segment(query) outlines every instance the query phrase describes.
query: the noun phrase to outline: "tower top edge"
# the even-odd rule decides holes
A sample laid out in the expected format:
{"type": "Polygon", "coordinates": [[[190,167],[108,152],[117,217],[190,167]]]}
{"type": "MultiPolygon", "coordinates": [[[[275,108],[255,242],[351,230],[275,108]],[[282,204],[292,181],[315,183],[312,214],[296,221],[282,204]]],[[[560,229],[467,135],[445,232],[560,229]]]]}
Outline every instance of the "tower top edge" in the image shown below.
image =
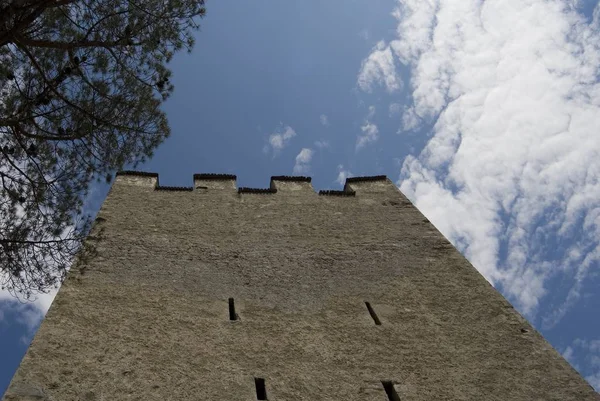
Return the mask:
{"type": "Polygon", "coordinates": [[[236,180],[237,176],[233,174],[229,174],[209,173],[197,173],[193,175],[193,179],[196,180],[236,180]]]}
{"type": "Polygon", "coordinates": [[[151,177],[158,178],[159,174],[158,173],[150,172],[139,171],[127,170],[123,170],[125,171],[120,171],[116,173],[116,176],[132,176],[151,177]]]}
{"type": "MultiPolygon", "coordinates": [[[[197,173],[193,175],[194,180],[237,180],[237,176],[233,174],[207,173],[197,173]]],[[[388,179],[386,175],[377,175],[375,176],[359,176],[346,178],[346,183],[366,182],[373,181],[384,181],[388,179]]],[[[270,180],[277,181],[308,182],[309,184],[312,180],[312,177],[306,176],[294,176],[281,175],[277,176],[272,176],[270,180]]],[[[141,171],[127,170],[116,172],[116,176],[133,176],[150,177],[159,178],[159,173],[141,171]]]]}
{"type": "Polygon", "coordinates": [[[346,179],[346,183],[366,182],[373,181],[383,181],[387,180],[387,176],[385,175],[378,175],[376,176],[368,176],[350,177],[346,179]]]}
{"type": "Polygon", "coordinates": [[[311,183],[312,179],[312,177],[304,176],[291,176],[282,175],[278,176],[272,176],[271,179],[273,181],[281,181],[300,182],[306,182],[311,183]]]}
{"type": "Polygon", "coordinates": [[[182,191],[193,191],[194,187],[174,186],[156,186],[155,189],[157,191],[171,191],[175,192],[182,191]]]}

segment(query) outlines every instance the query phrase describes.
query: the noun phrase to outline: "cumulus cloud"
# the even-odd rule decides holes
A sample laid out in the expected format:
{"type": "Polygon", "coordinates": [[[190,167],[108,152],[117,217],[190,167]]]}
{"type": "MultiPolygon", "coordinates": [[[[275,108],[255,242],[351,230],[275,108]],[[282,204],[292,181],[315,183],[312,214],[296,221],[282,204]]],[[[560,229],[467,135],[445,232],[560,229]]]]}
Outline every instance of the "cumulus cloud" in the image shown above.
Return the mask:
{"type": "Polygon", "coordinates": [[[329,147],[330,145],[328,141],[324,140],[317,140],[319,141],[315,141],[314,144],[318,149],[322,150],[329,147]]]}
{"type": "Polygon", "coordinates": [[[327,115],[323,114],[321,115],[320,116],[320,121],[323,126],[329,126],[330,124],[327,115]]]}
{"type": "Polygon", "coordinates": [[[574,354],[574,350],[572,346],[568,346],[562,353],[562,355],[573,367],[577,368],[575,363],[574,354]]]}
{"type": "Polygon", "coordinates": [[[420,128],[422,120],[417,114],[413,106],[403,106],[399,103],[391,103],[389,106],[389,116],[394,117],[400,115],[402,120],[402,125],[397,133],[399,134],[408,131],[413,131],[420,128]]]}
{"type": "Polygon", "coordinates": [[[356,149],[358,150],[364,147],[366,144],[377,141],[379,137],[379,131],[377,125],[371,122],[367,122],[361,126],[361,131],[364,133],[358,137],[356,145],[356,149]]]}
{"type": "Polygon", "coordinates": [[[347,178],[352,177],[354,176],[350,170],[344,168],[344,166],[340,164],[339,166],[338,164],[338,174],[337,178],[335,182],[343,186],[344,185],[347,178]]]}
{"type": "Polygon", "coordinates": [[[389,46],[384,41],[380,41],[373,49],[369,56],[363,61],[358,76],[358,85],[360,89],[366,92],[371,92],[375,84],[383,85],[388,92],[394,92],[402,89],[402,83],[401,79],[397,73],[393,54],[389,46]]]}
{"type": "Polygon", "coordinates": [[[402,128],[400,132],[412,131],[420,127],[421,121],[420,117],[416,113],[413,107],[405,107],[402,117],[402,128]]]}
{"type": "Polygon", "coordinates": [[[589,375],[585,377],[586,379],[594,389],[598,392],[600,392],[600,368],[595,374],[589,375]]]}
{"type": "Polygon", "coordinates": [[[356,144],[356,151],[358,151],[369,143],[377,141],[379,137],[379,131],[377,125],[370,121],[375,113],[375,106],[370,106],[369,109],[368,114],[363,125],[361,127],[362,135],[358,136],[356,144]]]}
{"type": "MultiPolygon", "coordinates": [[[[380,42],[363,63],[358,85],[365,90],[397,74],[393,67],[393,55],[410,69],[412,101],[403,117],[403,128],[410,128],[420,119],[434,123],[428,143],[417,157],[409,156],[404,162],[399,183],[401,189],[472,262],[491,282],[502,287],[504,293],[528,315],[534,317],[541,298],[552,297],[549,303],[561,305],[553,313],[543,316],[543,327],[549,328],[556,324],[581,297],[591,270],[597,269],[600,255],[600,143],[597,132],[600,121],[600,38],[597,9],[591,26],[572,8],[557,0],[490,0],[483,2],[456,0],[399,0],[394,15],[398,19],[397,38],[388,44],[380,42]],[[558,276],[570,286],[567,295],[547,292],[549,280],[558,276]]],[[[377,132],[365,123],[364,132],[377,132]]]]}
{"type": "Polygon", "coordinates": [[[6,290],[0,290],[0,325],[9,323],[7,319],[2,318],[9,313],[14,314],[16,318],[16,322],[26,327],[27,330],[22,334],[21,341],[25,344],[29,344],[35,334],[37,328],[47,312],[58,290],[54,290],[46,294],[37,294],[34,299],[27,302],[16,298],[6,290]]]}
{"type": "Polygon", "coordinates": [[[393,117],[400,114],[402,111],[402,105],[399,103],[391,103],[389,106],[389,116],[392,117],[393,117]]]}
{"type": "Polygon", "coordinates": [[[312,159],[314,152],[312,149],[307,148],[303,148],[295,158],[295,165],[293,169],[294,174],[300,175],[301,174],[306,174],[310,172],[310,163],[312,159]]]}
{"type": "Polygon", "coordinates": [[[367,120],[373,118],[376,112],[376,107],[374,105],[370,105],[368,109],[367,120]]]}
{"type": "Polygon", "coordinates": [[[269,137],[268,142],[263,149],[264,153],[269,153],[269,151],[272,151],[273,155],[276,155],[283,149],[288,145],[292,138],[296,136],[294,129],[289,126],[285,126],[281,125],[269,137]]]}
{"type": "Polygon", "coordinates": [[[597,391],[600,391],[600,339],[594,340],[589,340],[577,338],[565,350],[562,355],[575,367],[597,391]],[[575,360],[582,362],[576,365],[575,360]]]}

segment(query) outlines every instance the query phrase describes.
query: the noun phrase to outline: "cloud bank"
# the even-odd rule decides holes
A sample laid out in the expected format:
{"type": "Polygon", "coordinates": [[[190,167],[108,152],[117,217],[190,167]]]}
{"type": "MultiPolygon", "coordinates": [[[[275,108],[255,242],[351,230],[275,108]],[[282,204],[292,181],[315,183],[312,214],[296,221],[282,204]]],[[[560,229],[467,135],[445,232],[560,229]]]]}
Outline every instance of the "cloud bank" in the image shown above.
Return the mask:
{"type": "Polygon", "coordinates": [[[593,23],[589,23],[567,2],[555,0],[489,0],[485,1],[443,0],[399,0],[393,15],[398,19],[397,38],[386,45],[382,41],[364,61],[358,83],[361,90],[370,90],[372,82],[384,82],[396,75],[387,68],[394,64],[393,56],[411,71],[411,100],[403,119],[404,129],[413,129],[421,119],[433,124],[431,138],[420,154],[408,157],[404,162],[399,183],[401,189],[472,262],[493,283],[498,286],[530,317],[535,315],[541,299],[550,295],[559,307],[542,317],[543,327],[553,327],[586,291],[585,284],[592,270],[597,270],[600,253],[600,145],[597,129],[600,125],[600,39],[597,9],[593,23]],[[548,294],[548,283],[558,277],[568,287],[563,294],[548,294]],[[374,60],[385,58],[385,68],[367,68],[374,60]]]}

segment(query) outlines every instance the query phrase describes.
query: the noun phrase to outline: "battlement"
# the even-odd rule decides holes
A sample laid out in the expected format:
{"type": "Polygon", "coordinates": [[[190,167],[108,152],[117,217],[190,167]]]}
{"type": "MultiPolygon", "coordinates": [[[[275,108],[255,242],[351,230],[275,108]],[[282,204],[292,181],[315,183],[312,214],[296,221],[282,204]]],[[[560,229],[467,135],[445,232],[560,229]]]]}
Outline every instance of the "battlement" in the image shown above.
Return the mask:
{"type": "Polygon", "coordinates": [[[271,181],[295,182],[304,182],[311,183],[312,179],[311,177],[303,176],[272,176],[271,181]]]}
{"type": "Polygon", "coordinates": [[[344,192],[355,192],[357,191],[365,193],[382,192],[389,190],[389,186],[394,184],[384,175],[379,175],[376,176],[350,177],[346,179],[344,187],[344,192]]]}
{"type": "Polygon", "coordinates": [[[177,191],[185,192],[189,192],[193,191],[194,187],[187,187],[167,186],[156,186],[155,189],[157,191],[168,191],[179,192],[177,191]]]}
{"type": "Polygon", "coordinates": [[[197,173],[196,175],[195,173],[193,177],[196,181],[196,179],[203,180],[236,180],[237,176],[232,174],[228,174],[206,173],[197,173]]]}
{"type": "Polygon", "coordinates": [[[146,187],[151,187],[156,188],[159,184],[159,177],[158,173],[147,172],[133,171],[119,171],[116,175],[115,183],[121,183],[146,187]]]}
{"type": "Polygon", "coordinates": [[[383,175],[377,175],[379,176],[374,176],[350,177],[346,179],[346,183],[369,182],[378,181],[385,181],[387,180],[387,176],[383,175]]]}
{"type": "Polygon", "coordinates": [[[199,173],[193,175],[194,184],[194,188],[198,190],[212,190],[218,189],[220,190],[225,189],[236,190],[236,182],[237,178],[236,175],[226,174],[203,173],[199,173]]]}
{"type": "Polygon", "coordinates": [[[241,195],[245,194],[278,195],[291,195],[304,194],[310,196],[315,195],[333,197],[354,197],[361,194],[390,193],[398,194],[398,190],[394,183],[384,175],[356,177],[347,178],[343,190],[324,189],[317,192],[312,185],[312,177],[304,176],[294,176],[280,175],[271,177],[269,187],[263,188],[237,187],[237,176],[232,174],[204,173],[193,174],[193,187],[160,186],[158,173],[138,171],[123,171],[117,173],[115,183],[150,188],[156,191],[187,192],[199,192],[228,191],[241,195]]]}
{"type": "Polygon", "coordinates": [[[154,177],[158,178],[158,173],[149,172],[135,171],[125,170],[127,171],[120,171],[116,173],[116,176],[129,176],[148,177],[154,177]]]}

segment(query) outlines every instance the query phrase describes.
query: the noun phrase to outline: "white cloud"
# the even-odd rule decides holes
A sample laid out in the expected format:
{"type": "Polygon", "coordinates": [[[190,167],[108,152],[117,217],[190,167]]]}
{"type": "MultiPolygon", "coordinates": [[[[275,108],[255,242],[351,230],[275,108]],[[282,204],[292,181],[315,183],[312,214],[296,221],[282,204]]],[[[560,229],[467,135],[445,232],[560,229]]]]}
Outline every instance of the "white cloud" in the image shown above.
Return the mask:
{"type": "Polygon", "coordinates": [[[326,148],[330,147],[330,143],[328,141],[324,140],[318,140],[320,141],[315,141],[314,144],[318,149],[322,150],[326,148]]]}
{"type": "Polygon", "coordinates": [[[379,137],[379,131],[377,125],[368,120],[373,118],[375,114],[376,110],[375,106],[369,106],[368,113],[364,123],[361,127],[363,134],[358,136],[356,144],[356,151],[358,151],[369,143],[377,141],[379,137]]]}
{"type": "Polygon", "coordinates": [[[369,119],[373,118],[376,112],[376,107],[374,105],[370,105],[372,106],[369,106],[368,111],[367,119],[369,119]]]}
{"type": "Polygon", "coordinates": [[[402,131],[406,132],[407,131],[411,131],[417,129],[421,125],[421,120],[414,110],[414,107],[405,107],[402,118],[402,131]]]}
{"type": "Polygon", "coordinates": [[[323,114],[321,115],[320,116],[320,121],[323,126],[329,126],[330,124],[327,115],[323,114]]]}
{"type": "Polygon", "coordinates": [[[399,103],[391,103],[389,106],[389,116],[392,117],[393,117],[400,114],[402,110],[402,105],[399,103]]]}
{"type": "MultiPolygon", "coordinates": [[[[491,0],[483,2],[456,0],[399,0],[394,15],[398,19],[397,38],[388,45],[381,41],[363,63],[358,86],[367,91],[377,82],[386,82],[383,77],[397,77],[392,52],[411,72],[412,101],[403,117],[403,128],[416,127],[419,119],[435,122],[429,141],[418,157],[409,156],[404,162],[400,182],[401,188],[453,243],[458,246],[492,283],[501,284],[505,293],[526,314],[533,316],[541,299],[546,296],[553,297],[553,303],[562,305],[551,315],[543,316],[544,327],[555,325],[579,299],[591,270],[597,268],[600,257],[600,143],[597,132],[600,121],[600,68],[600,12],[596,8],[594,25],[587,24],[583,18],[559,0],[491,0]],[[567,297],[548,293],[548,280],[559,275],[572,284],[567,297]],[[507,250],[506,257],[500,255],[500,248],[507,250]]],[[[378,132],[368,124],[362,127],[375,139],[378,132]]]]}
{"type": "Polygon", "coordinates": [[[598,391],[600,391],[600,340],[589,340],[578,338],[573,341],[574,342],[563,351],[563,357],[569,361],[575,369],[579,371],[592,386],[598,391]],[[582,363],[579,364],[573,363],[576,359],[582,363]]]}
{"type": "Polygon", "coordinates": [[[274,156],[276,155],[284,148],[288,145],[292,138],[296,136],[296,132],[289,126],[285,126],[281,125],[269,137],[268,142],[263,149],[264,152],[267,153],[271,150],[274,156]]]}
{"type": "Polygon", "coordinates": [[[293,169],[294,174],[306,174],[310,172],[310,163],[312,159],[314,152],[312,149],[307,148],[303,148],[300,152],[295,159],[295,165],[293,169]]]}
{"type": "Polygon", "coordinates": [[[391,103],[389,106],[389,116],[394,117],[401,114],[402,120],[402,124],[401,128],[396,132],[399,134],[408,131],[413,131],[419,128],[421,124],[422,120],[417,114],[413,106],[410,107],[406,106],[402,107],[401,103],[391,103]]]}
{"type": "Polygon", "coordinates": [[[600,370],[594,374],[586,376],[585,378],[590,384],[597,392],[600,392],[600,370]]]}
{"type": "Polygon", "coordinates": [[[562,354],[563,357],[570,363],[574,366],[574,350],[572,346],[568,346],[562,354]]]}
{"type": "Polygon", "coordinates": [[[347,178],[352,177],[354,176],[351,171],[348,170],[344,168],[344,166],[340,164],[339,166],[338,164],[338,176],[336,180],[337,183],[343,186],[344,185],[347,178]]]}
{"type": "Polygon", "coordinates": [[[36,329],[42,321],[58,291],[54,290],[47,294],[37,294],[32,300],[28,301],[16,298],[5,290],[0,290],[0,325],[6,323],[2,321],[3,316],[9,311],[14,314],[17,321],[27,327],[27,331],[23,333],[21,341],[27,344],[32,340],[36,329]]]}
{"type": "Polygon", "coordinates": [[[358,137],[356,145],[356,149],[358,150],[364,147],[366,144],[377,141],[379,137],[379,132],[378,128],[375,124],[370,122],[366,122],[365,124],[361,126],[361,131],[362,129],[363,134],[358,137]]]}
{"type": "Polygon", "coordinates": [[[393,53],[390,48],[384,41],[380,41],[373,49],[369,56],[362,62],[358,77],[358,85],[360,89],[366,92],[371,92],[375,84],[384,85],[388,92],[394,92],[402,89],[402,82],[396,71],[393,53]]]}
{"type": "MultiPolygon", "coordinates": [[[[38,292],[33,292],[28,300],[24,294],[20,293],[14,294],[6,289],[0,289],[0,321],[1,323],[3,314],[8,310],[15,314],[17,320],[28,327],[29,331],[24,335],[24,341],[28,344],[35,333],[33,330],[37,327],[46,314],[59,290],[59,288],[48,288],[46,293],[38,292]]],[[[99,208],[109,189],[107,185],[103,184],[91,184],[87,196],[84,197],[81,211],[81,215],[89,215],[93,219],[99,208]]],[[[63,231],[61,238],[66,239],[73,226],[63,231]]],[[[1,275],[0,283],[6,283],[9,277],[5,274],[1,275]]],[[[48,265],[51,272],[52,270],[52,261],[50,260],[48,265]]],[[[76,263],[76,255],[70,263],[76,263]]],[[[67,271],[72,268],[69,264],[67,271]]]]}

